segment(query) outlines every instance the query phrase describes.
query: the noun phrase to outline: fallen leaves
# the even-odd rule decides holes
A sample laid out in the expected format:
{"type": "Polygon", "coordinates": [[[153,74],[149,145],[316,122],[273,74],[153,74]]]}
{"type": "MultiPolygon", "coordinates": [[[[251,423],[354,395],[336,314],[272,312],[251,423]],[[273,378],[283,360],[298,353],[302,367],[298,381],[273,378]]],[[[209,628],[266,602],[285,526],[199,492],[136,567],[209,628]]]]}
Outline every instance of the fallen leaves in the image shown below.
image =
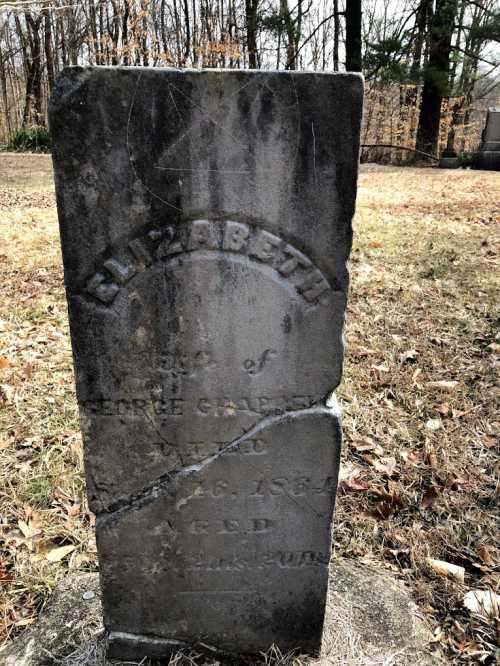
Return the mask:
{"type": "Polygon", "coordinates": [[[465,571],[464,567],[441,560],[431,558],[427,558],[426,562],[431,569],[437,574],[441,576],[451,578],[463,583],[465,575],[465,571]]]}
{"type": "Polygon", "coordinates": [[[342,463],[340,468],[338,488],[339,492],[354,491],[365,491],[370,487],[359,479],[363,474],[363,470],[356,464],[349,461],[345,463],[342,463]]]}
{"type": "Polygon", "coordinates": [[[57,562],[63,559],[75,550],[75,545],[66,545],[68,546],[63,546],[55,548],[49,551],[45,554],[45,558],[50,562],[57,562]]]}
{"type": "Polygon", "coordinates": [[[18,527],[26,539],[31,539],[41,533],[40,530],[32,527],[22,520],[18,520],[18,527]]]}
{"type": "Polygon", "coordinates": [[[440,380],[436,381],[431,381],[426,383],[429,388],[437,388],[446,391],[450,392],[455,390],[459,382],[455,380],[440,380]]]}
{"type": "Polygon", "coordinates": [[[482,561],[487,567],[491,567],[493,564],[493,559],[491,554],[488,548],[485,544],[480,544],[476,547],[475,551],[482,561]]]}
{"type": "Polygon", "coordinates": [[[415,363],[418,357],[418,353],[415,349],[411,349],[399,354],[398,359],[401,364],[410,363],[415,363]]]}
{"type": "Polygon", "coordinates": [[[354,439],[349,443],[352,449],[359,453],[372,452],[378,455],[383,455],[384,449],[370,437],[365,437],[361,438],[354,439]]]}
{"type": "Polygon", "coordinates": [[[435,486],[431,486],[426,489],[422,497],[421,504],[422,508],[432,508],[435,503],[441,495],[441,490],[435,486]]]}
{"type": "Polygon", "coordinates": [[[473,475],[456,472],[449,474],[446,483],[446,485],[453,490],[458,490],[462,489],[466,487],[472,487],[474,483],[474,479],[473,475]]]}
{"type": "Polygon", "coordinates": [[[404,462],[413,466],[417,466],[423,464],[423,453],[420,451],[409,451],[403,448],[399,453],[400,457],[404,462]]]}
{"type": "Polygon", "coordinates": [[[498,445],[498,441],[495,437],[487,435],[482,435],[480,438],[481,443],[485,448],[490,449],[496,448],[498,445]]]}
{"type": "Polygon", "coordinates": [[[375,458],[372,463],[375,470],[379,473],[388,477],[391,477],[395,474],[397,465],[396,459],[392,456],[387,456],[379,459],[375,458]]]}
{"type": "Polygon", "coordinates": [[[377,488],[372,491],[376,499],[376,504],[366,513],[369,517],[381,520],[386,520],[396,511],[400,509],[403,505],[403,503],[400,491],[398,487],[395,483],[389,481],[386,488],[377,488]]]}
{"type": "Polygon", "coordinates": [[[475,589],[468,592],[464,595],[463,602],[464,607],[468,609],[471,613],[475,613],[487,618],[500,618],[500,595],[496,594],[493,590],[483,590],[475,589]]]}
{"type": "MultiPolygon", "coordinates": [[[[467,610],[457,602],[469,588],[493,587],[498,550],[494,543],[495,452],[497,447],[494,396],[498,373],[494,319],[497,296],[493,287],[493,275],[477,250],[478,238],[484,239],[484,230],[474,228],[475,213],[465,223],[457,208],[456,222],[435,217],[423,220],[417,207],[410,224],[404,215],[396,221],[389,213],[380,222],[380,211],[374,207],[369,210],[358,208],[359,229],[354,251],[357,261],[354,271],[347,327],[346,371],[340,397],[347,396],[344,424],[348,446],[343,450],[352,471],[342,482],[337,515],[345,527],[345,537],[340,547],[355,555],[367,553],[393,566],[395,572],[412,571],[407,580],[435,617],[437,641],[456,657],[458,651],[469,659],[492,657],[491,637],[480,633],[467,610]],[[438,575],[426,561],[427,557],[442,563],[438,575]],[[372,242],[382,242],[383,251],[371,251],[372,242]],[[375,269],[370,272],[356,269],[367,263],[375,269]],[[456,628],[461,622],[464,633],[456,628]]],[[[382,174],[376,184],[386,189],[385,205],[392,206],[393,196],[408,195],[408,177],[396,172],[389,192],[382,174]]],[[[489,249],[495,249],[498,237],[498,225],[490,226],[489,249]]],[[[466,178],[451,196],[465,197],[466,178]]],[[[429,174],[427,184],[432,189],[435,176],[429,174]]],[[[487,193],[481,181],[481,193],[487,193]]]]}
{"type": "Polygon", "coordinates": [[[430,431],[434,431],[438,430],[442,428],[442,423],[441,419],[437,418],[435,419],[430,419],[425,423],[425,427],[430,431]]]}

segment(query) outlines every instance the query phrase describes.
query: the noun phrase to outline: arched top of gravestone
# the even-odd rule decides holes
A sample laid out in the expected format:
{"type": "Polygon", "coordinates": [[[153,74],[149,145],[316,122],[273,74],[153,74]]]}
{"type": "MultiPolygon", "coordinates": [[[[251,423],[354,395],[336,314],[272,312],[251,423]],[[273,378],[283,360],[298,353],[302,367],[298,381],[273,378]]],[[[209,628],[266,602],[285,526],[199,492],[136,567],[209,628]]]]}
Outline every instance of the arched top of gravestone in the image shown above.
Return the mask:
{"type": "MultiPolygon", "coordinates": [[[[256,222],[300,248],[326,275],[347,285],[347,276],[344,265],[350,246],[350,220],[354,207],[363,78],[356,74],[199,70],[176,70],[160,68],[74,68],[67,68],[58,79],[51,102],[51,128],[54,138],[56,162],[64,161],[66,169],[56,172],[57,181],[71,186],[59,189],[59,209],[85,213],[85,224],[78,229],[80,243],[92,245],[95,256],[103,256],[121,243],[125,229],[132,239],[150,224],[177,224],[187,219],[216,217],[244,222],[256,222]]],[[[66,270],[83,282],[93,272],[87,262],[81,264],[76,249],[66,261],[66,270]]]]}

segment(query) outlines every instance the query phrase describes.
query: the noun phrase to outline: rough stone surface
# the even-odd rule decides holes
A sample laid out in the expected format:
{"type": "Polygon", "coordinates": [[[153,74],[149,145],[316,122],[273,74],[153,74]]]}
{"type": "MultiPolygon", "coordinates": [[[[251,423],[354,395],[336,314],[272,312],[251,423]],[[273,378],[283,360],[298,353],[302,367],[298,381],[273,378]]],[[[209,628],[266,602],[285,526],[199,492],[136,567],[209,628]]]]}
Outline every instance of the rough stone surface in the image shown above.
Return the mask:
{"type": "MultiPolygon", "coordinates": [[[[431,633],[417,606],[413,601],[404,585],[386,573],[382,573],[371,567],[348,560],[335,560],[330,568],[329,607],[331,616],[326,619],[326,637],[324,643],[328,643],[328,630],[332,631],[334,639],[334,653],[339,653],[340,646],[337,645],[341,624],[345,625],[345,636],[350,638],[352,654],[360,651],[365,660],[360,662],[366,664],[381,664],[403,666],[430,666],[441,662],[440,656],[430,650],[431,633]]],[[[329,647],[325,644],[324,652],[325,656],[329,647]]]]}
{"type": "Polygon", "coordinates": [[[456,169],[460,167],[460,161],[458,157],[450,157],[442,156],[439,163],[440,168],[449,169],[456,169]]]}
{"type": "MultiPolygon", "coordinates": [[[[348,560],[335,560],[331,568],[329,597],[325,620],[323,647],[319,659],[299,659],[298,663],[311,666],[428,666],[444,663],[438,654],[431,652],[430,645],[432,634],[417,610],[404,586],[387,574],[348,560]]],[[[98,574],[86,574],[70,576],[59,585],[37,623],[29,628],[0,654],[0,666],[113,666],[105,656],[106,641],[103,636],[98,574]],[[80,603],[85,590],[92,590],[96,593],[92,602],[80,603]]],[[[213,664],[221,664],[220,656],[213,658],[213,664]]],[[[296,663],[297,654],[288,661],[296,663]]]]}
{"type": "Polygon", "coordinates": [[[340,436],[337,410],[325,407],[326,396],[339,384],[342,364],[342,330],[348,281],[346,266],[351,240],[351,218],[354,210],[363,83],[357,75],[109,68],[68,68],[55,85],[50,114],[56,186],[78,396],[85,449],[87,485],[91,508],[96,512],[105,622],[113,655],[168,653],[173,641],[213,643],[216,647],[239,652],[260,652],[276,642],[281,649],[319,650],[326,590],[330,524],[336,490],[340,436]]]}
{"type": "Polygon", "coordinates": [[[60,582],[35,625],[26,630],[0,653],[0,666],[49,666],[55,663],[57,658],[69,654],[83,645],[93,641],[102,629],[101,605],[98,575],[93,573],[69,576],[60,582]],[[84,598],[85,592],[93,592],[92,599],[84,598]]]}
{"type": "Polygon", "coordinates": [[[169,650],[172,639],[212,645],[229,652],[257,652],[275,643],[285,650],[317,651],[321,641],[330,546],[330,525],[338,467],[338,423],[328,408],[315,407],[278,417],[270,417],[219,456],[175,474],[132,505],[97,518],[103,589],[112,593],[112,609],[105,608],[106,625],[110,631],[111,655],[136,659],[143,654],[159,656],[169,650]],[[158,590],[166,590],[173,602],[162,608],[144,605],[144,599],[154,599],[158,590]],[[146,540],[137,533],[139,525],[153,526],[146,540]],[[256,441],[265,442],[266,449],[256,455],[251,448],[256,441]],[[144,638],[133,640],[128,637],[137,632],[137,627],[144,627],[144,638]],[[315,447],[314,458],[306,444],[312,435],[315,447]],[[115,564],[119,552],[120,568],[115,564]]]}
{"type": "Polygon", "coordinates": [[[500,170],[500,108],[493,107],[488,110],[485,127],[482,134],[482,140],[478,150],[473,154],[473,168],[477,169],[492,170],[500,170]]]}

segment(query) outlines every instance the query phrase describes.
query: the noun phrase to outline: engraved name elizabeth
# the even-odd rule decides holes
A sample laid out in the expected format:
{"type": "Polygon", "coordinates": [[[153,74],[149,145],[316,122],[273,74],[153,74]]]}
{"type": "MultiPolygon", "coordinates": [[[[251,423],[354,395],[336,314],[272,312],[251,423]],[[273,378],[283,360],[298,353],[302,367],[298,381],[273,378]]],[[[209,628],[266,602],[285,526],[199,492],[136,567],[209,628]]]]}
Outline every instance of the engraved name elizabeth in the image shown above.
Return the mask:
{"type": "Polygon", "coordinates": [[[292,283],[296,291],[308,304],[315,305],[321,303],[332,289],[327,279],[308,257],[290,243],[274,234],[257,226],[232,220],[195,219],[175,226],[168,225],[148,231],[130,241],[120,258],[112,257],[103,261],[100,269],[87,280],[85,291],[100,302],[108,305],[112,303],[122,288],[139,273],[159,262],[164,262],[184,254],[202,251],[230,253],[246,257],[252,261],[269,266],[281,276],[292,283]]]}

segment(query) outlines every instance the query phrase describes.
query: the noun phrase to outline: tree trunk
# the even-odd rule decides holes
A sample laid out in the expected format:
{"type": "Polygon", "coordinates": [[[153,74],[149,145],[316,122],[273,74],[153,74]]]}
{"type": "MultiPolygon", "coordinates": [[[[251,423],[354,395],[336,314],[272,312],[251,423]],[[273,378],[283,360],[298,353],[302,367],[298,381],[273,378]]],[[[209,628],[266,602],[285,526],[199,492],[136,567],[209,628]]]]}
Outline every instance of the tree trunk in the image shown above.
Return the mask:
{"type": "Polygon", "coordinates": [[[60,13],[57,19],[58,30],[60,37],[61,42],[60,47],[63,67],[67,66],[68,62],[67,49],[66,38],[66,34],[62,16],[60,13]]]}
{"type": "Polygon", "coordinates": [[[44,124],[42,106],[42,74],[41,51],[41,44],[39,30],[42,19],[42,15],[35,20],[30,15],[29,21],[32,32],[32,73],[33,71],[32,87],[34,118],[35,123],[38,125],[44,124]]]}
{"type": "Polygon", "coordinates": [[[143,63],[142,62],[143,66],[149,66],[148,34],[148,4],[147,0],[142,0],[141,3],[142,20],[141,23],[141,47],[143,63]]]}
{"type": "MultiPolygon", "coordinates": [[[[457,33],[455,43],[455,49],[459,49],[461,41],[462,33],[464,25],[464,18],[466,6],[466,0],[461,0],[460,5],[459,16],[457,24],[457,33]]],[[[450,78],[449,84],[451,94],[455,85],[458,61],[458,57],[454,57],[451,69],[450,78]]]]}
{"type": "Polygon", "coordinates": [[[12,130],[9,103],[7,85],[8,87],[7,79],[5,63],[6,61],[6,56],[4,60],[3,51],[0,48],[0,85],[2,92],[2,98],[4,109],[4,115],[6,124],[6,128],[8,136],[11,136],[12,130]]]}
{"type": "Polygon", "coordinates": [[[334,23],[333,53],[333,67],[334,71],[339,71],[339,39],[340,19],[338,11],[338,0],[333,0],[333,5],[334,15],[333,19],[334,23]]]}
{"type": "Polygon", "coordinates": [[[437,153],[441,115],[441,107],[443,98],[449,94],[449,81],[451,42],[457,11],[457,0],[437,0],[435,11],[430,28],[429,49],[429,59],[424,71],[424,79],[417,134],[416,149],[433,155],[437,153]]]}
{"type": "Polygon", "coordinates": [[[288,4],[288,0],[280,0],[280,9],[283,19],[287,36],[286,53],[286,63],[285,68],[288,70],[296,70],[296,51],[295,46],[296,40],[294,24],[288,4]]]}
{"type": "Polygon", "coordinates": [[[24,13],[26,28],[26,37],[23,33],[19,19],[16,18],[16,24],[21,41],[23,54],[24,66],[26,74],[26,86],[25,101],[22,122],[22,126],[26,127],[32,124],[41,124],[43,120],[42,117],[42,79],[41,56],[41,48],[39,30],[42,18],[40,15],[35,21],[30,12],[26,11],[24,13]]]}
{"type": "Polygon", "coordinates": [[[428,12],[428,7],[433,0],[421,0],[421,1],[416,11],[415,26],[415,36],[413,41],[412,58],[412,63],[410,71],[410,78],[413,83],[417,83],[420,73],[421,62],[426,29],[428,12]]]}
{"type": "Polygon", "coordinates": [[[346,71],[362,71],[362,48],[361,33],[362,19],[361,0],[346,0],[345,16],[346,24],[346,38],[345,42],[346,56],[346,71]]]}
{"type": "Polygon", "coordinates": [[[259,0],[245,0],[246,21],[247,43],[248,59],[249,69],[257,69],[257,13],[259,0]]]}
{"type": "Polygon", "coordinates": [[[53,46],[52,43],[52,29],[51,18],[49,9],[44,9],[44,47],[46,63],[47,78],[49,93],[52,91],[55,76],[54,71],[53,46]]]}
{"type": "Polygon", "coordinates": [[[192,64],[195,68],[199,62],[198,35],[198,28],[196,6],[196,0],[192,0],[192,64]]]}
{"type": "Polygon", "coordinates": [[[189,59],[191,48],[191,37],[190,20],[188,0],[184,0],[184,12],[185,28],[186,36],[185,40],[184,61],[184,66],[189,59]]]}
{"type": "Polygon", "coordinates": [[[175,27],[176,42],[177,62],[177,66],[180,67],[182,66],[182,60],[181,37],[181,30],[179,17],[176,0],[173,0],[173,7],[175,27]]]}
{"type": "Polygon", "coordinates": [[[128,29],[128,23],[130,11],[130,4],[129,0],[124,0],[124,6],[122,20],[122,60],[124,65],[127,66],[130,64],[129,50],[128,29]]]}

